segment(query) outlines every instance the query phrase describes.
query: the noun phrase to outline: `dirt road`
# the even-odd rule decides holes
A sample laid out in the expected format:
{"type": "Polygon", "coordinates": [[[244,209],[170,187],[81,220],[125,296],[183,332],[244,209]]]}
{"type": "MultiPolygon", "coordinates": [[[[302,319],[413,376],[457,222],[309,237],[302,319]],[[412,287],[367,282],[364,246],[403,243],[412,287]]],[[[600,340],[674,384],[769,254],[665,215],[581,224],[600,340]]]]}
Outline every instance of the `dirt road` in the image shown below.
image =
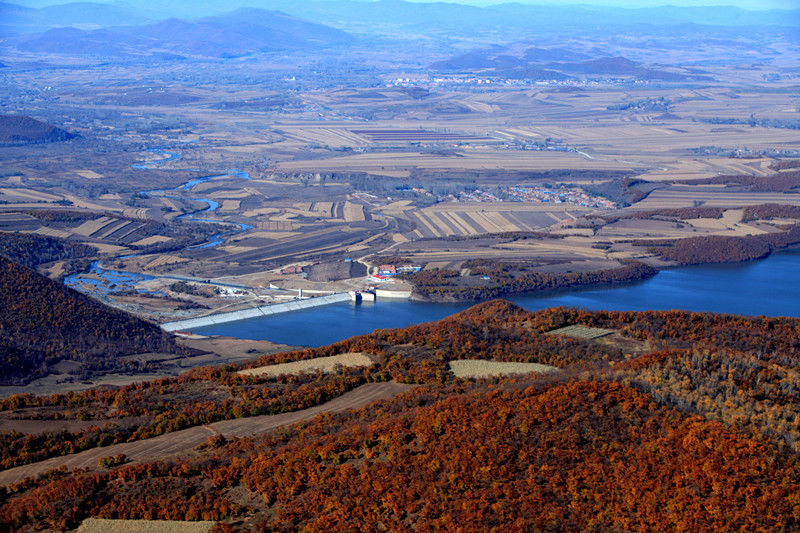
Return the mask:
{"type": "Polygon", "coordinates": [[[414,386],[390,382],[365,384],[326,403],[304,410],[276,415],[267,415],[222,421],[170,433],[149,439],[87,450],[79,453],[50,459],[0,472],[0,485],[12,484],[30,476],[34,476],[63,465],[70,469],[83,468],[97,468],[99,458],[124,454],[133,462],[142,462],[164,458],[190,452],[197,446],[206,442],[211,435],[221,434],[227,437],[240,437],[267,432],[281,426],[290,425],[310,418],[324,412],[334,413],[353,408],[359,408],[377,400],[386,399],[409,389],[414,386]]]}

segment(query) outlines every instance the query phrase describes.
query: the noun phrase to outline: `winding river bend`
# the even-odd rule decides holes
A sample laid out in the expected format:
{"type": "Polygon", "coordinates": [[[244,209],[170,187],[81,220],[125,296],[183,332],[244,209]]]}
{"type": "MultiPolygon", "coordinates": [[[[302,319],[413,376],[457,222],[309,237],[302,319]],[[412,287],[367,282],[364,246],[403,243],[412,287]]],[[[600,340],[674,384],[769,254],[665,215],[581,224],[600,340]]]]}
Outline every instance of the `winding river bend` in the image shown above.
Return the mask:
{"type": "MultiPolygon", "coordinates": [[[[246,180],[251,180],[249,173],[236,169],[228,169],[223,172],[191,180],[173,189],[140,191],[141,195],[149,197],[163,197],[194,201],[207,204],[206,208],[196,212],[179,215],[178,219],[229,225],[234,226],[234,229],[215,235],[209,242],[189,247],[187,249],[214,247],[224,242],[227,236],[251,229],[247,224],[197,218],[197,215],[212,213],[219,208],[219,202],[206,198],[188,198],[174,194],[181,191],[189,191],[200,184],[217,178],[234,177],[246,180]]],[[[132,168],[142,170],[148,170],[162,167],[165,163],[181,159],[181,154],[167,151],[162,148],[151,148],[146,151],[166,156],[156,160],[149,160],[139,163],[131,164],[132,168]]],[[[199,169],[174,169],[178,170],[191,170],[195,171],[199,169]]]]}
{"type": "MultiPolygon", "coordinates": [[[[199,184],[215,179],[229,177],[234,177],[246,180],[250,180],[250,174],[237,169],[228,169],[209,176],[193,179],[175,188],[139,191],[141,195],[149,197],[163,197],[194,201],[207,204],[206,208],[179,216],[178,219],[194,222],[201,222],[219,224],[232,227],[211,237],[208,242],[187,247],[186,250],[216,247],[226,241],[232,235],[251,229],[249,225],[245,224],[200,218],[201,215],[212,213],[218,209],[221,204],[209,198],[192,198],[175,194],[182,191],[190,191],[199,184]]],[[[92,273],[98,279],[80,278],[81,274],[76,274],[65,278],[65,284],[77,290],[81,290],[81,284],[86,283],[93,286],[94,290],[106,294],[118,289],[132,288],[142,281],[149,280],[155,278],[143,274],[105,269],[98,260],[91,264],[90,270],[86,273],[92,273]]],[[[166,156],[156,160],[146,160],[142,162],[131,164],[132,168],[139,170],[149,170],[162,167],[166,163],[182,159],[181,155],[161,148],[151,148],[146,151],[166,156]]],[[[199,169],[174,169],[196,171],[199,169]]],[[[139,254],[134,254],[123,257],[134,257],[139,254]]]]}

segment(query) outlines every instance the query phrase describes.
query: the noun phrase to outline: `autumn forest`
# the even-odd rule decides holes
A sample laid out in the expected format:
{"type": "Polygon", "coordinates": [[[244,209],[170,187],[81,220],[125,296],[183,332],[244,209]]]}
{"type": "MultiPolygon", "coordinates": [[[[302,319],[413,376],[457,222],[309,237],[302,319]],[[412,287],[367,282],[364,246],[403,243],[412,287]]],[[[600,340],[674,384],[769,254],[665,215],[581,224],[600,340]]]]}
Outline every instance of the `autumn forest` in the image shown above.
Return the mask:
{"type": "Polygon", "coordinates": [[[800,528],[800,432],[798,370],[800,320],[784,318],[756,318],[684,312],[591,312],[562,308],[531,312],[496,299],[439,322],[395,330],[381,330],[322,348],[265,356],[246,364],[199,369],[180,376],[114,389],[46,396],[16,395],[0,403],[2,411],[96,422],[82,431],[37,435],[3,434],[3,468],[90,448],[140,440],[215,421],[285,412],[319,404],[366,383],[393,381],[414,385],[405,393],[358,410],[325,416],[255,437],[213,437],[187,455],[148,463],[109,457],[98,467],[70,472],[62,468],[4,486],[0,511],[4,530],[71,529],[87,517],[218,521],[216,531],[309,531],[596,530],[776,531],[800,528]],[[338,372],[261,377],[238,374],[244,368],[353,352],[366,353],[376,364],[367,368],[340,368],[338,372]],[[557,372],[468,380],[454,377],[447,365],[457,359],[533,362],[556,366],[557,372]],[[612,333],[593,340],[552,332],[567,326],[605,329],[612,333]]]}
{"type": "Polygon", "coordinates": [[[258,0],[137,2],[129,0],[0,0],[0,533],[489,532],[800,532],[800,163],[800,5],[790,0],[683,2],[592,0],[258,0]]]}

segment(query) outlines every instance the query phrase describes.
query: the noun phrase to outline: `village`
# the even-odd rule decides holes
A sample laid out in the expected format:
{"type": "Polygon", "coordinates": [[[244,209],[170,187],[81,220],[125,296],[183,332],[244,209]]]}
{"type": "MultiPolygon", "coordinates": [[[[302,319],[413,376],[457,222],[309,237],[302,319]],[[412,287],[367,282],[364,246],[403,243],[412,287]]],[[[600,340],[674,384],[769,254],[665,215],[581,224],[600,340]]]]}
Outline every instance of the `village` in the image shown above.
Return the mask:
{"type": "Polygon", "coordinates": [[[511,186],[513,187],[503,187],[495,194],[479,189],[469,192],[456,193],[438,197],[438,202],[501,202],[505,201],[514,202],[547,203],[566,204],[584,207],[603,209],[612,209],[617,206],[614,202],[606,198],[591,195],[577,188],[558,186],[554,188],[534,188],[511,186]]]}

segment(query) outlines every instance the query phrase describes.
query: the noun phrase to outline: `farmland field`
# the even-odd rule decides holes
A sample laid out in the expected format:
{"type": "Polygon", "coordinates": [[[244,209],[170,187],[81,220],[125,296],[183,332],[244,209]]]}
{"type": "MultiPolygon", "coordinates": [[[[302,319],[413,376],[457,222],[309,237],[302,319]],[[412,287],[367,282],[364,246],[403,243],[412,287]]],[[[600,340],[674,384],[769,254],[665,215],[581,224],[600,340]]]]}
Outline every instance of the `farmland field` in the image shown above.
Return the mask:
{"type": "MultiPolygon", "coordinates": [[[[341,83],[337,86],[264,86],[248,82],[199,84],[181,80],[166,92],[144,92],[133,87],[142,79],[156,81],[173,75],[165,68],[121,67],[120,78],[103,78],[90,90],[79,81],[92,62],[68,61],[60,68],[7,70],[21,86],[61,85],[60,98],[39,103],[53,121],[82,134],[71,142],[0,148],[0,229],[91,244],[102,269],[152,276],[132,286],[97,289],[97,273],[86,273],[88,262],[41,265],[41,271],[58,277],[83,269],[73,285],[124,309],[161,322],[295,297],[371,287],[381,264],[457,271],[469,282],[468,260],[515,261],[539,273],[565,273],[617,268],[630,258],[661,265],[662,261],[626,240],[761,235],[779,231],[774,220],[743,220],[742,208],[760,204],[800,205],[800,197],[789,181],[785,188],[765,193],[729,184],[692,184],[722,175],[774,179],[786,175],[776,165],[799,155],[800,131],[791,126],[797,104],[790,77],[768,76],[769,67],[708,66],[713,81],[635,83],[611,79],[564,83],[475,83],[452,76],[413,75],[411,86],[383,75],[381,84],[341,83]],[[660,216],[639,218],[631,214],[702,206],[723,208],[724,217],[673,221],[660,216]],[[359,262],[366,275],[324,280],[308,278],[315,264],[359,262]],[[80,122],[70,117],[79,112],[93,119],[80,122]],[[605,223],[611,213],[624,217],[605,223]]],[[[271,63],[246,68],[229,65],[231,79],[289,68],[271,63]]],[[[47,58],[55,64],[66,60],[53,55],[47,58]]]]}
{"type": "Polygon", "coordinates": [[[90,518],[83,521],[75,533],[208,533],[217,522],[211,521],[176,521],[154,520],[121,520],[90,518]]]}
{"type": "Polygon", "coordinates": [[[580,326],[567,326],[559,329],[549,331],[548,334],[552,334],[565,335],[578,338],[587,339],[597,339],[612,334],[613,330],[580,326]]]}
{"type": "Polygon", "coordinates": [[[274,377],[283,374],[296,374],[301,372],[312,373],[317,371],[327,373],[335,371],[337,366],[348,367],[358,367],[371,366],[374,362],[364,354],[358,353],[347,353],[333,356],[298,361],[248,369],[239,371],[241,375],[264,376],[274,377]]]}
{"type": "Polygon", "coordinates": [[[556,367],[534,363],[523,363],[505,362],[482,360],[454,360],[449,363],[450,370],[456,377],[463,378],[478,378],[518,374],[524,374],[532,372],[544,373],[558,370],[556,367]]]}

